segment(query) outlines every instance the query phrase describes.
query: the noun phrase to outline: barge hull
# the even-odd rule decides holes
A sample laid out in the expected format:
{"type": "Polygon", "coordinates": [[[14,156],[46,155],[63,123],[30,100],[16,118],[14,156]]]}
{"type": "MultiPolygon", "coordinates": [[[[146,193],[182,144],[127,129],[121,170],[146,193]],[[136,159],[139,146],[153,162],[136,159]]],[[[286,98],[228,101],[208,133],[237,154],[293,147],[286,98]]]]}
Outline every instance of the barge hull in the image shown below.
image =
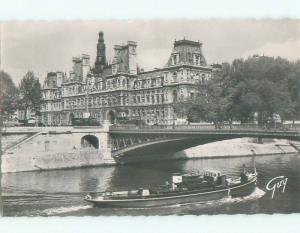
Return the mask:
{"type": "Polygon", "coordinates": [[[84,199],[98,207],[116,207],[137,208],[150,207],[167,206],[181,204],[197,203],[201,203],[209,201],[222,199],[230,196],[235,197],[247,196],[253,192],[256,186],[256,178],[247,183],[239,185],[234,187],[206,192],[189,194],[184,194],[176,196],[154,197],[147,197],[136,199],[116,199],[106,200],[88,199],[84,199]]]}

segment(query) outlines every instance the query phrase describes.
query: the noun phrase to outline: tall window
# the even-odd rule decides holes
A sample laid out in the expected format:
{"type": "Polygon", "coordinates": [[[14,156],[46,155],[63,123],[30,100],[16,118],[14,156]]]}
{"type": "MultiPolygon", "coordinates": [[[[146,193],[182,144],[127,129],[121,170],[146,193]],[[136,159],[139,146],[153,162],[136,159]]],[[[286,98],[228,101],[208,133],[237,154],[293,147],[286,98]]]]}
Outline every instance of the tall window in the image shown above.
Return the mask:
{"type": "Polygon", "coordinates": [[[198,54],[194,54],[194,64],[196,65],[200,65],[201,60],[200,59],[200,55],[198,54]]]}
{"type": "Polygon", "coordinates": [[[112,67],[112,74],[116,74],[117,72],[117,64],[113,64],[112,67]]]}
{"type": "Polygon", "coordinates": [[[177,72],[174,72],[173,75],[173,82],[177,82],[177,72]]]}
{"type": "Polygon", "coordinates": [[[172,92],[173,96],[173,102],[177,102],[177,98],[178,98],[177,94],[177,90],[173,90],[173,94],[172,92]]]}
{"type": "Polygon", "coordinates": [[[179,54],[174,54],[172,57],[172,65],[177,65],[179,62],[179,54]]]}
{"type": "Polygon", "coordinates": [[[205,74],[202,74],[201,77],[202,84],[203,83],[205,82],[205,74]]]}

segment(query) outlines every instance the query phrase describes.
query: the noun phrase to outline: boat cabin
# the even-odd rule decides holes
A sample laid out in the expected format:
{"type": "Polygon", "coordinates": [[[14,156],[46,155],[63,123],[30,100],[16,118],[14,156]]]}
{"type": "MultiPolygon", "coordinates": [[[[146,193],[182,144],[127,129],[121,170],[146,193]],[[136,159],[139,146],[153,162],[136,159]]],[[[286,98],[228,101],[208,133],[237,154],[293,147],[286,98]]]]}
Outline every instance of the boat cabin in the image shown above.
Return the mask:
{"type": "Polygon", "coordinates": [[[219,176],[220,178],[222,175],[220,171],[214,170],[206,170],[206,172],[205,170],[203,174],[205,179],[205,177],[209,177],[212,178],[214,182],[216,182],[219,176]]]}

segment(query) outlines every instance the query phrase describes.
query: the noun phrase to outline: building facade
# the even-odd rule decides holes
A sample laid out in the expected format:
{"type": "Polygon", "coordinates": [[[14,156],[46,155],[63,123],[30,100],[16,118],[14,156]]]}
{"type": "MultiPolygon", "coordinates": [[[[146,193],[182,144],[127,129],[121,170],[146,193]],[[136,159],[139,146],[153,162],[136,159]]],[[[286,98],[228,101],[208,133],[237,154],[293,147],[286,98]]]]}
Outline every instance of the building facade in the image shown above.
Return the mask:
{"type": "Polygon", "coordinates": [[[172,124],[179,119],[184,119],[187,117],[184,112],[176,111],[176,105],[179,103],[187,103],[194,98],[197,91],[197,85],[211,78],[212,72],[211,66],[208,66],[202,51],[202,43],[184,39],[174,42],[174,46],[166,65],[162,68],[146,72],[139,68],[137,64],[137,43],[133,41],[128,41],[126,45],[114,45],[114,56],[112,62],[108,65],[106,57],[106,49],[103,32],[100,32],[97,47],[97,53],[94,66],[90,66],[90,57],[84,54],[80,57],[73,57],[73,67],[69,74],[58,72],[48,73],[43,86],[42,93],[43,100],[42,109],[42,122],[46,125],[70,125],[72,118],[82,118],[90,116],[96,119],[100,122],[104,120],[108,120],[113,123],[135,120],[139,120],[147,124],[172,124]]]}

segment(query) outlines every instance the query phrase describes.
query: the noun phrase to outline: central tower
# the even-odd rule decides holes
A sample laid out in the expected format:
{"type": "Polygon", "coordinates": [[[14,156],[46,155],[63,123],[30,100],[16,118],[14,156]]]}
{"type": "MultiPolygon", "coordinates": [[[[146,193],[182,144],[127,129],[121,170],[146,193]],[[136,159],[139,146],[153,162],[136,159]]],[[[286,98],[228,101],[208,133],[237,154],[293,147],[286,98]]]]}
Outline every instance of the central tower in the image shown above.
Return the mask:
{"type": "Polygon", "coordinates": [[[106,47],[104,41],[104,33],[101,31],[100,30],[97,46],[97,52],[95,64],[95,73],[100,73],[102,72],[104,67],[107,65],[106,62],[106,47]]]}

